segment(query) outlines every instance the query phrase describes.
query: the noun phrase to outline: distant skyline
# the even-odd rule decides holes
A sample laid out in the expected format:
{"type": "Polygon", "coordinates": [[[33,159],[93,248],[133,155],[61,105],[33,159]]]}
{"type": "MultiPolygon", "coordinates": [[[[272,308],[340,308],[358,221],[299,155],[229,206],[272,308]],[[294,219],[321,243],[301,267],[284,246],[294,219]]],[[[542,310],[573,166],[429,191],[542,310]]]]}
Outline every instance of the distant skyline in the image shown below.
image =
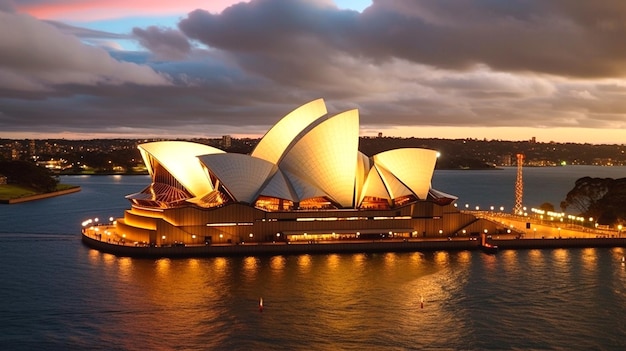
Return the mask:
{"type": "Polygon", "coordinates": [[[331,114],[358,107],[362,136],[385,136],[452,139],[463,138],[549,141],[601,144],[626,144],[626,3],[612,0],[585,2],[558,0],[494,1],[375,0],[371,1],[331,0],[211,0],[182,0],[169,2],[102,0],[0,0],[0,138],[22,139],[169,138],[260,137],[289,111],[316,98],[324,98],[331,114]]]}

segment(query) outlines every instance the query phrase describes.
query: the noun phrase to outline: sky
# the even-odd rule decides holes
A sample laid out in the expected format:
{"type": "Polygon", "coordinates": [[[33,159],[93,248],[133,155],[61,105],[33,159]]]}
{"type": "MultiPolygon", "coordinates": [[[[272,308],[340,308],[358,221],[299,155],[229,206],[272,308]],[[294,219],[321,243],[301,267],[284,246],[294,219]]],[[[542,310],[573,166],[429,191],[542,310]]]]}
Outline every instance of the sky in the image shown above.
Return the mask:
{"type": "Polygon", "coordinates": [[[259,137],[297,106],[324,97],[331,115],[355,108],[359,110],[361,135],[449,139],[528,140],[601,144],[626,144],[626,2],[615,0],[574,1],[568,0],[253,0],[185,0],[169,1],[137,0],[0,0],[0,138],[23,139],[162,138],[259,137]]]}

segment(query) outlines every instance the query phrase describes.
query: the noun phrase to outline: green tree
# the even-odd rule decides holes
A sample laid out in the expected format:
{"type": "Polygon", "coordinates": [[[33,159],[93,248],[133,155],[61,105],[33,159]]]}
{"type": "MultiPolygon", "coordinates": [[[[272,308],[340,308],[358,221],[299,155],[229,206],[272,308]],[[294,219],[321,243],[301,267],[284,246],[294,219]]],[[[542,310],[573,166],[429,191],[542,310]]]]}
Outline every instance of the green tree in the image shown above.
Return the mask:
{"type": "Polygon", "coordinates": [[[609,178],[598,178],[584,177],[577,180],[573,189],[569,191],[565,200],[560,204],[563,210],[572,207],[579,211],[580,215],[596,218],[599,224],[613,224],[619,222],[623,222],[626,217],[626,178],[615,179],[609,178]]]}
{"type": "Polygon", "coordinates": [[[55,190],[58,183],[50,171],[31,162],[25,161],[0,161],[0,173],[6,176],[9,183],[13,183],[27,187],[39,192],[50,192],[55,190]]]}

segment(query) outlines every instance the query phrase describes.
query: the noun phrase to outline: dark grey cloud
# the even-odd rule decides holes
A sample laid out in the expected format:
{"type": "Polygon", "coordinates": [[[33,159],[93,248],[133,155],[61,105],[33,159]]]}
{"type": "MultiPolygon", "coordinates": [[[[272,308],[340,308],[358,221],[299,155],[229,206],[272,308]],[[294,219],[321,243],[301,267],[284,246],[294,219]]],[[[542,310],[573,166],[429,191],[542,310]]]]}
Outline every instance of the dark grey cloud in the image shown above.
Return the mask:
{"type": "Polygon", "coordinates": [[[168,28],[162,28],[154,26],[151,26],[145,29],[137,28],[138,27],[133,28],[133,33],[141,45],[155,54],[156,58],[162,60],[181,60],[187,57],[191,50],[191,46],[186,36],[183,35],[180,31],[168,28]]]}
{"type": "Polygon", "coordinates": [[[18,13],[0,12],[0,132],[44,130],[56,133],[104,133],[108,136],[150,136],[177,137],[216,136],[224,134],[264,134],[270,126],[298,105],[323,97],[332,113],[358,107],[363,131],[392,128],[403,130],[417,126],[472,127],[482,131],[492,127],[583,128],[626,129],[626,92],[624,55],[625,5],[612,1],[577,2],[553,0],[467,1],[378,0],[362,12],[339,9],[327,0],[254,0],[232,6],[218,14],[196,9],[181,20],[177,29],[150,26],[119,34],[91,30],[56,22],[44,22],[18,13]],[[149,51],[103,49],[98,40],[136,40],[149,51]]]}
{"type": "Polygon", "coordinates": [[[465,71],[477,64],[484,64],[496,70],[507,70],[577,77],[604,77],[625,74],[626,47],[622,43],[622,38],[626,37],[626,10],[624,4],[611,0],[601,0],[582,4],[565,0],[507,1],[476,0],[470,1],[377,0],[362,13],[337,9],[330,6],[321,6],[306,0],[263,0],[235,5],[216,15],[202,10],[193,11],[179,25],[185,34],[210,46],[243,55],[258,54],[262,56],[268,52],[289,55],[306,49],[307,43],[313,49],[357,55],[377,61],[398,58],[435,67],[465,71]]]}

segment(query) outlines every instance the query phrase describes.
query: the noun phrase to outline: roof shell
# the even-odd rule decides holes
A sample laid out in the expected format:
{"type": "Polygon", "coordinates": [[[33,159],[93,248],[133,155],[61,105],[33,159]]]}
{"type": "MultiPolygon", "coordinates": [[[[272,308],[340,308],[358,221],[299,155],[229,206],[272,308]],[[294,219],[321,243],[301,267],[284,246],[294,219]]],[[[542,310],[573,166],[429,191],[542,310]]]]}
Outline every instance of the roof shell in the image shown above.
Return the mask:
{"type": "Polygon", "coordinates": [[[286,177],[284,173],[279,169],[274,174],[269,181],[261,191],[260,194],[261,195],[278,198],[289,200],[295,202],[299,201],[297,195],[292,191],[292,187],[286,177]]]}
{"type": "Polygon", "coordinates": [[[268,180],[277,170],[277,166],[265,160],[242,154],[232,153],[217,154],[203,155],[198,157],[203,164],[219,179],[222,184],[235,199],[234,200],[239,202],[252,203],[256,200],[259,191],[268,180]]]}
{"type": "Polygon", "coordinates": [[[390,172],[401,182],[405,185],[420,199],[426,199],[431,185],[431,181],[437,157],[437,152],[433,150],[416,148],[404,148],[386,151],[373,156],[374,164],[383,167],[390,172]]]}
{"type": "Polygon", "coordinates": [[[154,176],[154,171],[148,155],[152,156],[162,166],[188,190],[195,196],[201,195],[213,190],[210,182],[202,166],[195,156],[207,154],[218,154],[225,153],[224,151],[207,145],[192,142],[180,141],[159,141],[155,142],[145,143],[138,146],[150,174],[154,176]]]}
{"type": "Polygon", "coordinates": [[[278,122],[267,132],[254,149],[251,155],[268,161],[277,164],[283,156],[286,150],[292,142],[299,134],[316,120],[328,113],[323,99],[317,99],[301,106],[289,113],[278,122]]]}
{"type": "Polygon", "coordinates": [[[357,167],[359,119],[358,111],[353,109],[319,121],[309,130],[303,132],[294,142],[283,158],[279,165],[281,169],[286,170],[314,185],[329,195],[332,199],[343,207],[354,207],[354,199],[355,180],[357,167]]]}

